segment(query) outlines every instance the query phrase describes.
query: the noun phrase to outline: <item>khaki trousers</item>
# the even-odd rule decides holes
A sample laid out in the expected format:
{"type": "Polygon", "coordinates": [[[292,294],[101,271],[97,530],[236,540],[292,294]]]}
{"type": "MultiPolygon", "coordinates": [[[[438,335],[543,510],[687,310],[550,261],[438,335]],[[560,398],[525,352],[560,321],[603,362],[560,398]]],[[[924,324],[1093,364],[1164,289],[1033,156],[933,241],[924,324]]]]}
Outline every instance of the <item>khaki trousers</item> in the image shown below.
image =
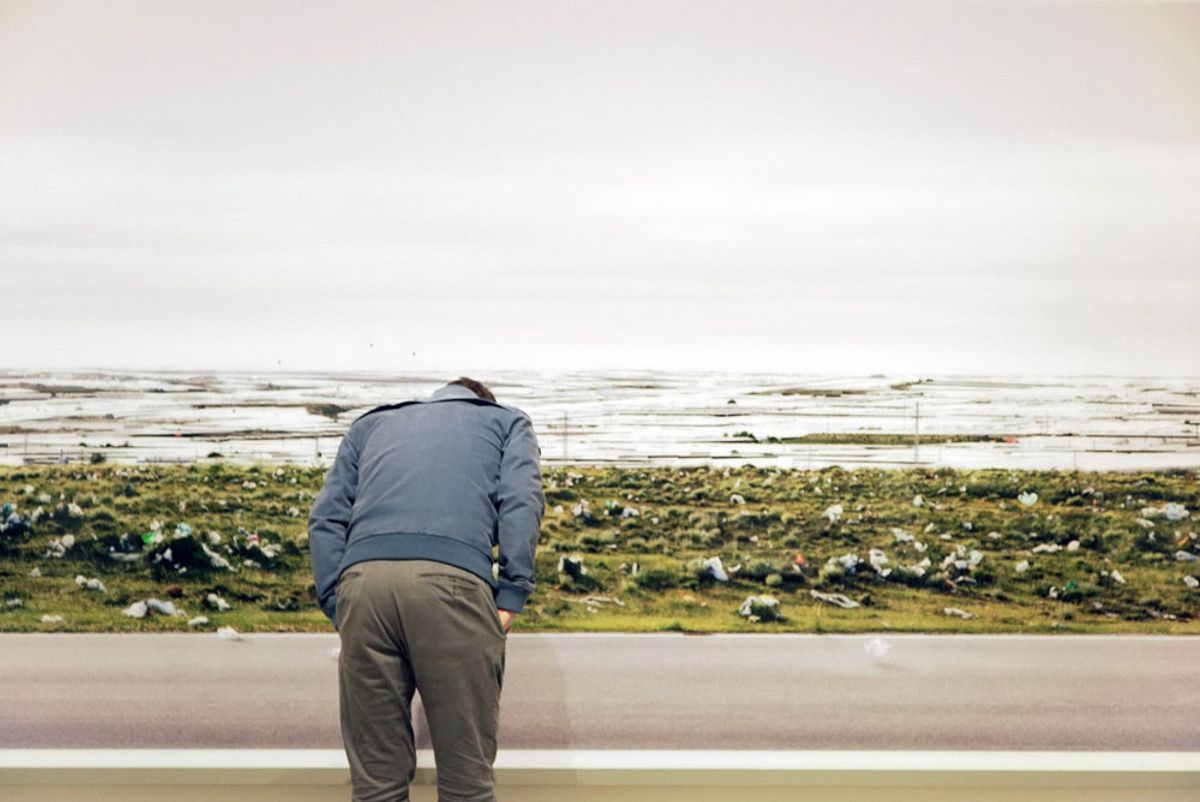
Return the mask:
{"type": "Polygon", "coordinates": [[[339,639],[339,686],[341,730],[351,772],[352,802],[402,802],[409,799],[409,786],[415,774],[416,760],[410,706],[415,689],[420,691],[433,746],[439,802],[493,802],[498,720],[507,639],[489,584],[472,572],[437,560],[370,560],[353,564],[342,573],[336,590],[339,639]]]}

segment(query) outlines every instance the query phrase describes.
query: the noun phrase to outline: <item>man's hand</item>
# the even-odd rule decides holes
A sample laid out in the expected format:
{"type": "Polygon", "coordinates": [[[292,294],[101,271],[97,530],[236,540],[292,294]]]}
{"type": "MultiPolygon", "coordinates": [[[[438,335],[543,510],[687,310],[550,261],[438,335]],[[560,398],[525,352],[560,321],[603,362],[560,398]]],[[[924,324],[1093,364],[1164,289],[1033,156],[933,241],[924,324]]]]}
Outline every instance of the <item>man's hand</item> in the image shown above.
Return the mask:
{"type": "Polygon", "coordinates": [[[507,610],[499,609],[498,612],[504,631],[506,634],[510,631],[511,623],[517,614],[507,610]]]}

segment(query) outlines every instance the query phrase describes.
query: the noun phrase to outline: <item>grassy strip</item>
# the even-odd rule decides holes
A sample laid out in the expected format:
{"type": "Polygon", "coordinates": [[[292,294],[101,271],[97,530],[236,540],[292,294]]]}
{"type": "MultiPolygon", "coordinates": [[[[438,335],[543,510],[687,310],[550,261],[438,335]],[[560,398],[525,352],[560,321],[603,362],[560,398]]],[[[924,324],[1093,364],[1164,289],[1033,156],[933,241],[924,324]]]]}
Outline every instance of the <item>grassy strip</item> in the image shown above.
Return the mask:
{"type": "MultiPolygon", "coordinates": [[[[547,505],[537,563],[537,588],[513,627],[526,631],[1076,632],[1200,634],[1200,589],[1191,588],[1184,577],[1200,575],[1200,564],[1177,560],[1177,552],[1200,553],[1194,518],[1200,499],[1200,472],[1179,470],[1148,473],[929,469],[792,470],[750,468],[556,468],[543,471],[547,505]],[[751,594],[778,598],[781,619],[752,622],[737,612],[751,594]],[[697,561],[719,555],[730,580],[717,582],[697,561]],[[859,606],[847,610],[812,596],[811,591],[844,595],[859,606]],[[1179,521],[1165,513],[1169,502],[1191,513],[1179,521]]],[[[315,604],[306,539],[306,516],[326,474],[320,467],[220,464],[37,466],[0,469],[0,503],[11,503],[33,528],[0,533],[0,631],[188,631],[188,617],[203,615],[210,620],[192,631],[232,626],[241,631],[332,631],[315,604]],[[121,610],[150,596],[175,603],[186,615],[130,618],[121,610]],[[205,606],[210,593],[231,605],[223,612],[205,606]],[[104,591],[82,587],[75,577],[101,580],[104,591]],[[66,534],[75,542],[53,556],[66,534]],[[62,623],[42,623],[43,615],[62,616],[62,623]]]]}

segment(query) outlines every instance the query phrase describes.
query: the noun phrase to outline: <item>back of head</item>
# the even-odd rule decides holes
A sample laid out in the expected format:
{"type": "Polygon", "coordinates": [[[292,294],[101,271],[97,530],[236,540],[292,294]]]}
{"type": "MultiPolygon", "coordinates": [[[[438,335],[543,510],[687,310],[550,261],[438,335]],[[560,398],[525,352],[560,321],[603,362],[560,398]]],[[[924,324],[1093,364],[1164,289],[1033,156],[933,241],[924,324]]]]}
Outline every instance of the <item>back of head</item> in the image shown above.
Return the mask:
{"type": "Polygon", "coordinates": [[[459,377],[458,379],[448,382],[448,384],[456,384],[466,387],[472,391],[477,397],[496,403],[496,399],[488,387],[482,383],[467,377],[459,377]]]}

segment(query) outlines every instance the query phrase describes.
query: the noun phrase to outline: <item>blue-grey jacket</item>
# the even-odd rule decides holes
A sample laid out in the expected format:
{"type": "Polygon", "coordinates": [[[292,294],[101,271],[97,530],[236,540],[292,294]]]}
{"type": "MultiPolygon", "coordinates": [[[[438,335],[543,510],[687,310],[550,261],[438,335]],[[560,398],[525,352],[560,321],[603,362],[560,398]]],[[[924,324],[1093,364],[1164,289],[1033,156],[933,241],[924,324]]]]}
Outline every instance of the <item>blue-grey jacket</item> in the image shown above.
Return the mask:
{"type": "Polygon", "coordinates": [[[427,398],[379,407],[357,418],[349,427],[308,517],[308,534],[317,596],[321,609],[337,629],[336,591],[342,570],[359,561],[385,559],[428,559],[452,564],[476,573],[492,587],[498,609],[520,612],[535,584],[534,559],[544,507],[540,470],[540,451],[530,418],[522,410],[481,399],[463,385],[446,384],[427,398]],[[499,545],[499,570],[494,573],[492,553],[499,545]]]}

